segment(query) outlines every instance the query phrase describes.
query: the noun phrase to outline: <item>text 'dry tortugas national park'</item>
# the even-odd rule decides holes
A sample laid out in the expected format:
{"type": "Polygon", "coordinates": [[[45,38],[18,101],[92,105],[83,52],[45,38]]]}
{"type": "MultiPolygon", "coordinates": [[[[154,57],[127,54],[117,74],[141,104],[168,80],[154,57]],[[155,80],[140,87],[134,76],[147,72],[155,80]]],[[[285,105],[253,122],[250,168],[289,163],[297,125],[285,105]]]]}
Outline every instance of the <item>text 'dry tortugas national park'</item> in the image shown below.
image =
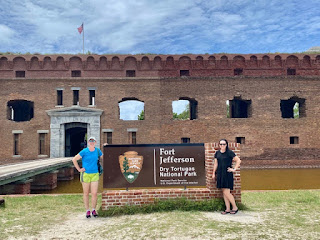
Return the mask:
{"type": "MultiPolygon", "coordinates": [[[[4,164],[33,159],[68,157],[76,155],[83,147],[85,136],[94,136],[97,140],[97,146],[102,147],[103,143],[114,144],[151,144],[216,143],[222,138],[239,145],[241,150],[241,166],[280,165],[285,161],[287,166],[300,164],[307,165],[319,157],[320,102],[320,54],[246,54],[242,55],[230,54],[205,54],[201,55],[187,54],[185,55],[0,55],[0,87],[1,126],[0,137],[7,143],[0,145],[0,162],[4,164]],[[139,118],[132,120],[122,119],[121,111],[131,111],[134,107],[121,110],[121,106],[128,101],[138,102],[142,110],[139,118]],[[173,102],[183,100],[188,102],[188,116],[183,119],[174,117],[173,102]]],[[[207,185],[200,178],[201,185],[207,185]]],[[[129,182],[121,175],[122,180],[129,182]]],[[[158,185],[161,179],[156,179],[158,185]]]]}

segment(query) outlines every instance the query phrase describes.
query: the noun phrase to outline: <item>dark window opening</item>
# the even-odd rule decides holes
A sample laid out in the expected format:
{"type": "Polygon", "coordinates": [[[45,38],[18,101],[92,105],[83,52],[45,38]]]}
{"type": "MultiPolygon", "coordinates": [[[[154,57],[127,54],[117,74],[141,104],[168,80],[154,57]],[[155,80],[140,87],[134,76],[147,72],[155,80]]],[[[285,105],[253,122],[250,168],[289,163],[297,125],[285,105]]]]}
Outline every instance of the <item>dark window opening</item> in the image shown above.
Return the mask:
{"type": "Polygon", "coordinates": [[[281,100],[280,102],[280,106],[281,114],[282,118],[299,118],[304,117],[306,116],[306,112],[305,99],[302,99],[297,97],[293,97],[287,100],[281,100]]]}
{"type": "Polygon", "coordinates": [[[73,90],[73,105],[79,105],[79,90],[73,90]]]}
{"type": "Polygon", "coordinates": [[[57,105],[60,105],[58,106],[63,105],[63,90],[57,90],[57,105]]]}
{"type": "Polygon", "coordinates": [[[16,78],[25,78],[25,71],[16,71],[16,78]]]}
{"type": "Polygon", "coordinates": [[[89,105],[95,105],[95,90],[89,90],[89,105]]]}
{"type": "Polygon", "coordinates": [[[243,69],[241,68],[238,68],[234,69],[234,74],[235,76],[239,76],[243,74],[243,69]]]}
{"type": "Polygon", "coordinates": [[[135,77],[136,75],[136,74],[135,70],[126,70],[126,77],[135,77]]]}
{"type": "Polygon", "coordinates": [[[234,99],[233,100],[229,100],[229,106],[227,102],[227,106],[229,109],[229,116],[232,118],[247,118],[251,117],[251,100],[242,100],[241,97],[234,97],[234,99]]]}
{"type": "Polygon", "coordinates": [[[182,97],[177,101],[173,101],[172,104],[173,119],[188,120],[192,120],[197,119],[197,107],[198,103],[195,99],[183,97],[182,97]],[[185,108],[184,109],[182,112],[181,106],[185,108]]]}
{"type": "Polygon", "coordinates": [[[291,136],[290,139],[290,144],[299,144],[299,137],[297,136],[291,136]]]}
{"type": "Polygon", "coordinates": [[[106,133],[107,135],[107,142],[108,144],[112,144],[112,132],[108,132],[106,133]]]}
{"type": "Polygon", "coordinates": [[[74,77],[81,77],[81,71],[79,70],[74,70],[71,72],[71,76],[74,77]]]}
{"type": "Polygon", "coordinates": [[[34,103],[30,101],[24,100],[12,100],[7,103],[7,119],[10,120],[18,122],[26,121],[30,121],[34,116],[34,103]]]}
{"type": "Polygon", "coordinates": [[[186,77],[190,76],[189,71],[190,70],[180,70],[180,75],[181,77],[186,76],[186,77]]]}
{"type": "Polygon", "coordinates": [[[131,144],[137,144],[136,136],[136,132],[130,132],[129,135],[130,138],[129,141],[131,144]]]}
{"type": "Polygon", "coordinates": [[[14,134],[13,137],[14,142],[13,144],[14,146],[13,151],[13,155],[20,155],[20,149],[19,142],[20,134],[14,134]]]}
{"type": "Polygon", "coordinates": [[[47,155],[46,151],[45,142],[46,144],[45,138],[46,140],[46,133],[40,133],[39,136],[39,155],[47,155]]]}
{"type": "Polygon", "coordinates": [[[296,69],[288,68],[287,71],[287,75],[296,75],[296,69]]]}
{"type": "Polygon", "coordinates": [[[236,143],[245,144],[245,137],[236,137],[236,143]]]}
{"type": "Polygon", "coordinates": [[[181,143],[190,143],[190,138],[181,138],[181,143]]]}

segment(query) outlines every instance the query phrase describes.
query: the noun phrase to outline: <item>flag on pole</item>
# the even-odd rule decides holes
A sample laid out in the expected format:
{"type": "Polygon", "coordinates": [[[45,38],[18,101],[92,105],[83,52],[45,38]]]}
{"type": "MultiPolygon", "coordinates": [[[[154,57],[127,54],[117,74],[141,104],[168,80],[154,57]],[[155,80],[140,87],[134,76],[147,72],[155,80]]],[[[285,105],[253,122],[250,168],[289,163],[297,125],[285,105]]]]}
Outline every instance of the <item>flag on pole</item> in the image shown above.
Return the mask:
{"type": "Polygon", "coordinates": [[[81,26],[77,28],[80,35],[82,33],[83,29],[83,22],[81,26]]]}

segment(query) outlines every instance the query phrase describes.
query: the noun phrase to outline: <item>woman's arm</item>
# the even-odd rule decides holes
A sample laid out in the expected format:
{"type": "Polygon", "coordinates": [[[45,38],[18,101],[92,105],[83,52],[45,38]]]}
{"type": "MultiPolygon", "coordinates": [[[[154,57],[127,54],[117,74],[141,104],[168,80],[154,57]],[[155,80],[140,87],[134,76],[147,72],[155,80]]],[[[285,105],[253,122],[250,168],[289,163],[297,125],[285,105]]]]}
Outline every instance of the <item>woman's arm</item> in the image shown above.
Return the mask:
{"type": "Polygon", "coordinates": [[[85,170],[85,168],[80,168],[80,167],[77,161],[81,159],[81,157],[78,153],[72,160],[75,167],[79,172],[84,172],[85,170]]]}
{"type": "Polygon", "coordinates": [[[234,172],[239,168],[241,161],[239,157],[237,156],[236,155],[233,159],[233,161],[237,162],[236,163],[234,167],[235,168],[228,168],[228,172],[234,172]]]}
{"type": "Polygon", "coordinates": [[[215,173],[217,169],[218,165],[218,162],[216,158],[214,160],[214,167],[212,175],[212,179],[215,179],[215,173]]]}

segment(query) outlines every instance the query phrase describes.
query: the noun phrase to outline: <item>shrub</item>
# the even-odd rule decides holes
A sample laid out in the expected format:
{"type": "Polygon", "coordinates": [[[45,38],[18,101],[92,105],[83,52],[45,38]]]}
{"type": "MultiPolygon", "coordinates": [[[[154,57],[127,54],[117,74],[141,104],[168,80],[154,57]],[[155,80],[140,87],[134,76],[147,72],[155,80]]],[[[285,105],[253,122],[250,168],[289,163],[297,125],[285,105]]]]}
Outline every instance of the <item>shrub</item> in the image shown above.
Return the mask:
{"type": "MultiPolygon", "coordinates": [[[[157,200],[152,204],[148,204],[140,206],[138,205],[130,205],[111,207],[107,210],[103,210],[99,209],[99,216],[104,217],[122,215],[144,214],[148,213],[159,212],[165,212],[178,210],[179,211],[221,211],[225,209],[225,205],[223,199],[214,199],[203,201],[192,201],[185,198],[178,198],[176,199],[161,200],[157,200]]],[[[240,210],[245,210],[248,208],[244,205],[238,202],[238,206],[240,210]]]]}

